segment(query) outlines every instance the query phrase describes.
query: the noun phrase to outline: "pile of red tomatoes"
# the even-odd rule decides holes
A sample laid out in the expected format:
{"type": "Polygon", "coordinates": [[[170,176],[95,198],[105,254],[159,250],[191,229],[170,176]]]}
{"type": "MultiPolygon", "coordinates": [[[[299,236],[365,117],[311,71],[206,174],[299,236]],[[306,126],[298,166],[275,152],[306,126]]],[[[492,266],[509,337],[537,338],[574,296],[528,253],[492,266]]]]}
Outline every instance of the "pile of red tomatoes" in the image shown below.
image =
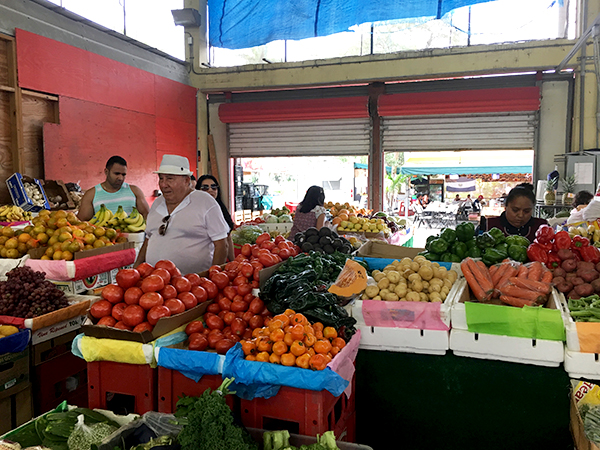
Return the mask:
{"type": "Polygon", "coordinates": [[[241,340],[251,338],[253,329],[262,328],[271,315],[261,299],[252,294],[253,287],[258,287],[258,273],[262,267],[258,261],[233,261],[226,264],[222,270],[220,266],[212,266],[209,270],[208,278],[220,289],[213,302],[207,308],[204,318],[204,324],[200,321],[193,321],[185,328],[189,338],[189,350],[196,350],[215,349],[218,353],[223,354],[241,340]]]}
{"type": "Polygon", "coordinates": [[[103,288],[101,293],[102,299],[91,305],[90,314],[97,320],[97,324],[136,332],[151,331],[161,317],[167,317],[181,313],[217,296],[219,289],[211,280],[193,273],[183,276],[172,261],[163,260],[156,263],[154,267],[147,263],[143,263],[135,269],[120,269],[116,276],[117,283],[108,285],[103,288]]]}
{"type": "Polygon", "coordinates": [[[256,244],[245,244],[241,247],[240,254],[235,259],[239,261],[248,260],[252,261],[256,260],[265,267],[269,267],[289,258],[297,255],[302,251],[299,247],[279,234],[272,241],[269,233],[262,233],[256,240],[256,244]]]}

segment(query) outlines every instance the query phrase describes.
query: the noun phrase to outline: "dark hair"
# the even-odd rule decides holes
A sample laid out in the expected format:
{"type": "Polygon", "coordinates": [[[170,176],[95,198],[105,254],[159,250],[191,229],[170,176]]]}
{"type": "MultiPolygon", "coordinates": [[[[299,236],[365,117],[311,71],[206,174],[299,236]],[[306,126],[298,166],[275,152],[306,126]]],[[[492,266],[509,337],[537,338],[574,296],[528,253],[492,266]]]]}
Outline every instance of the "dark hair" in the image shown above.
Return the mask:
{"type": "Polygon", "coordinates": [[[305,213],[310,212],[316,205],[323,206],[325,198],[324,191],[322,187],[314,185],[309,188],[306,193],[304,198],[301,203],[299,211],[305,213]]]}
{"type": "Polygon", "coordinates": [[[536,200],[535,195],[533,191],[533,185],[529,183],[521,183],[513,188],[508,194],[504,202],[505,206],[507,206],[518,197],[527,197],[535,206],[536,200]]]}
{"type": "Polygon", "coordinates": [[[125,159],[119,156],[114,156],[110,157],[106,163],[106,169],[110,170],[114,164],[118,164],[122,165],[126,167],[127,163],[125,159]]]}
{"type": "Polygon", "coordinates": [[[576,207],[582,205],[586,205],[590,203],[594,196],[591,192],[585,190],[581,190],[583,191],[580,191],[575,195],[573,203],[573,207],[576,207]]]}
{"type": "Polygon", "coordinates": [[[196,179],[194,175],[191,175],[190,177],[191,181],[196,181],[196,179]]]}
{"type": "Polygon", "coordinates": [[[210,175],[203,175],[199,177],[199,178],[196,184],[196,190],[200,190],[203,181],[208,179],[214,182],[217,186],[217,193],[216,200],[220,207],[225,220],[230,228],[230,230],[233,230],[235,226],[232,219],[230,214],[227,208],[221,199],[221,192],[219,184],[217,180],[214,176],[210,175]]]}

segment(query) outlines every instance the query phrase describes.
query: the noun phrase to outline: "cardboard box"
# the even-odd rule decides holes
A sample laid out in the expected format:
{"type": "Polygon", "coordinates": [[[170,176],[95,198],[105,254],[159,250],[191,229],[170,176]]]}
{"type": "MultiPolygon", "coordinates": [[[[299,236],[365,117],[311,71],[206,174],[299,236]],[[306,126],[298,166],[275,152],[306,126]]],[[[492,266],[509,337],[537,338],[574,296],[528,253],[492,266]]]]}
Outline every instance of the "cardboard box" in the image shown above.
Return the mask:
{"type": "Polygon", "coordinates": [[[103,287],[111,283],[111,272],[103,272],[103,273],[88,277],[81,280],[67,281],[59,281],[49,280],[68,295],[74,295],[87,293],[97,288],[103,287]]]}
{"type": "MultiPolygon", "coordinates": [[[[39,343],[32,343],[31,350],[31,362],[34,367],[71,351],[71,345],[73,340],[78,334],[79,330],[75,331],[71,331],[64,334],[53,337],[39,343]]],[[[85,316],[79,316],[81,317],[74,320],[81,324],[85,318],[85,316]]]]}
{"type": "MultiPolygon", "coordinates": [[[[109,246],[76,252],[74,254],[74,260],[78,260],[81,259],[128,249],[136,247],[133,242],[124,242],[109,246]]],[[[27,252],[29,256],[34,259],[40,259],[44,254],[47,248],[39,247],[41,248],[32,249],[27,252]]],[[[71,263],[71,261],[67,261],[67,263],[71,263]]]]}
{"type": "Polygon", "coordinates": [[[4,398],[13,394],[22,389],[22,386],[29,383],[29,348],[28,348],[22,352],[16,353],[7,353],[0,356],[0,398],[4,398]]]}
{"type": "Polygon", "coordinates": [[[56,210],[75,209],[76,205],[71,198],[65,184],[62,180],[40,180],[49,201],[57,206],[51,206],[50,210],[56,210]]]}
{"type": "Polygon", "coordinates": [[[69,306],[31,319],[24,319],[24,327],[31,329],[33,335],[37,330],[41,330],[85,314],[88,309],[89,309],[92,297],[90,296],[75,295],[73,296],[67,296],[69,306]]]}
{"type": "Polygon", "coordinates": [[[32,391],[30,383],[26,383],[15,386],[16,391],[4,398],[0,400],[0,434],[4,434],[25,423],[31,420],[33,416],[32,399],[32,391]]]}
{"type": "Polygon", "coordinates": [[[6,180],[6,182],[8,189],[14,204],[26,211],[38,212],[43,209],[50,209],[50,205],[41,183],[38,179],[27,177],[19,173],[15,173],[6,180]],[[32,183],[36,185],[41,193],[45,204],[41,206],[36,205],[32,199],[27,194],[25,189],[24,182],[32,183]]]}
{"type": "Polygon", "coordinates": [[[575,398],[572,392],[571,396],[570,409],[570,426],[576,448],[576,450],[600,450],[600,448],[589,440],[585,434],[583,422],[578,410],[575,398]]]}
{"type": "Polygon", "coordinates": [[[426,249],[420,248],[403,247],[386,243],[378,240],[370,240],[361,246],[358,250],[358,256],[396,259],[400,260],[405,257],[413,258],[426,249]]]}
{"type": "Polygon", "coordinates": [[[200,317],[203,315],[207,307],[213,301],[208,301],[198,305],[191,309],[183,312],[174,316],[161,318],[154,327],[153,332],[145,331],[141,333],[136,333],[126,330],[120,330],[112,327],[98,326],[93,324],[92,317],[89,313],[85,322],[81,328],[82,332],[87,336],[120,340],[124,340],[145,343],[151,342],[184,324],[200,317]]]}

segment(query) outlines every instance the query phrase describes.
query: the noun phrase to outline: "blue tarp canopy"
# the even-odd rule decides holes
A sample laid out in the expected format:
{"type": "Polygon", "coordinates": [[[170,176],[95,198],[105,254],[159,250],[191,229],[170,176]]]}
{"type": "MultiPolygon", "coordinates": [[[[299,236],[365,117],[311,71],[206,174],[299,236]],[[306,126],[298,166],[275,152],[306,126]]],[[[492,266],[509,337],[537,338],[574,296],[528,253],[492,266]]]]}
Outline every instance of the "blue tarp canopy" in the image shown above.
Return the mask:
{"type": "Polygon", "coordinates": [[[493,167],[489,166],[453,167],[402,167],[401,174],[419,175],[432,175],[441,174],[450,175],[473,174],[492,174],[509,173],[513,174],[532,173],[532,165],[527,166],[497,166],[493,167]]]}
{"type": "Polygon", "coordinates": [[[314,37],[325,36],[349,30],[353,26],[365,23],[415,18],[440,18],[455,9],[480,3],[485,3],[493,0],[413,0],[391,1],[357,0],[208,0],[209,12],[209,41],[211,46],[232,49],[249,48],[277,40],[297,40],[314,37]]]}
{"type": "MultiPolygon", "coordinates": [[[[368,164],[358,163],[354,163],[354,169],[363,169],[367,170],[368,168],[368,164]]],[[[385,168],[388,175],[391,175],[392,171],[390,166],[386,166],[386,168],[385,168]]],[[[401,173],[397,170],[400,168],[396,167],[397,173],[401,173]]]]}

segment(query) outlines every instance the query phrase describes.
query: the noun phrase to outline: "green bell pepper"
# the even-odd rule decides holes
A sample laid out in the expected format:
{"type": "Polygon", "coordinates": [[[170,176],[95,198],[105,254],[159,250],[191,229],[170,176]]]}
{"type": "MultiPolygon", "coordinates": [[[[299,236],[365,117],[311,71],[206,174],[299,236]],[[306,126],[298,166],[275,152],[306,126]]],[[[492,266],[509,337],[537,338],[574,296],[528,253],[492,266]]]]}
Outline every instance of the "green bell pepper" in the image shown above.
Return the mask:
{"type": "Polygon", "coordinates": [[[457,255],[461,259],[466,257],[468,252],[468,248],[466,244],[465,243],[460,241],[456,241],[452,246],[451,250],[453,254],[457,255]]]}
{"type": "Polygon", "coordinates": [[[508,246],[508,250],[507,250],[509,258],[522,263],[526,261],[527,259],[527,247],[513,244],[508,246]]]}
{"type": "Polygon", "coordinates": [[[431,242],[439,237],[435,235],[432,235],[427,237],[426,242],[425,249],[428,250],[429,250],[431,242]]]}
{"type": "Polygon", "coordinates": [[[441,261],[444,262],[451,262],[452,256],[452,254],[448,252],[441,255],[441,261]]]}
{"type": "Polygon", "coordinates": [[[483,262],[487,265],[491,265],[496,264],[500,262],[505,258],[504,254],[500,251],[494,248],[486,248],[484,254],[483,252],[482,258],[483,262]]]}
{"type": "Polygon", "coordinates": [[[477,241],[475,237],[474,237],[470,240],[466,241],[467,248],[470,249],[476,247],[477,247],[477,241]]]}
{"type": "Polygon", "coordinates": [[[468,256],[472,258],[480,258],[482,255],[481,251],[477,246],[468,249],[467,257],[468,256]]]}
{"type": "Polygon", "coordinates": [[[440,256],[441,255],[430,252],[424,252],[424,255],[427,260],[432,261],[440,261],[440,256]]]}
{"type": "Polygon", "coordinates": [[[494,237],[494,238],[496,242],[496,246],[498,244],[504,243],[506,241],[506,237],[503,232],[499,229],[495,227],[487,231],[494,237]]]}
{"type": "Polygon", "coordinates": [[[454,229],[448,228],[443,228],[440,233],[440,238],[451,244],[456,240],[457,236],[456,232],[454,229]]]}
{"type": "Polygon", "coordinates": [[[430,243],[429,251],[434,253],[441,254],[445,253],[447,251],[448,247],[448,243],[445,239],[437,238],[430,243]]]}
{"type": "Polygon", "coordinates": [[[451,260],[450,262],[455,263],[459,263],[463,260],[459,256],[455,254],[451,254],[451,260]]]}
{"type": "Polygon", "coordinates": [[[503,255],[503,259],[507,258],[508,256],[508,246],[506,243],[502,243],[500,244],[495,246],[494,248],[503,255]]]}
{"type": "Polygon", "coordinates": [[[512,235],[507,237],[506,238],[506,242],[509,246],[514,245],[522,246],[527,248],[530,244],[529,240],[526,237],[517,235],[512,235]]]}
{"type": "Polygon", "coordinates": [[[473,223],[469,222],[463,222],[456,226],[456,236],[459,241],[463,242],[467,242],[473,239],[475,232],[475,227],[473,223]]]}
{"type": "Polygon", "coordinates": [[[484,233],[478,236],[477,237],[477,246],[482,250],[488,248],[493,247],[496,245],[496,241],[494,237],[488,232],[484,232],[484,233]]]}

